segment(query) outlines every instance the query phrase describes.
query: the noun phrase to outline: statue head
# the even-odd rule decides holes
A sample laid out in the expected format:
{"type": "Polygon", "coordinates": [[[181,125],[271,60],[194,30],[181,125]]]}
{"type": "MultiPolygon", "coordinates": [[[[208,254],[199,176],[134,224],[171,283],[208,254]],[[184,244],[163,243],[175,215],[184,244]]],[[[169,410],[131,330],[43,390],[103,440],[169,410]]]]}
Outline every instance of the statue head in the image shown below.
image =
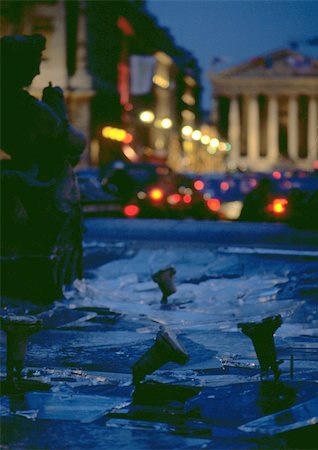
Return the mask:
{"type": "Polygon", "coordinates": [[[3,87],[9,87],[20,88],[28,86],[32,83],[33,78],[40,73],[39,67],[41,62],[42,52],[45,48],[46,39],[42,35],[38,34],[27,36],[5,36],[1,37],[1,57],[2,61],[1,68],[1,76],[3,87]]]}

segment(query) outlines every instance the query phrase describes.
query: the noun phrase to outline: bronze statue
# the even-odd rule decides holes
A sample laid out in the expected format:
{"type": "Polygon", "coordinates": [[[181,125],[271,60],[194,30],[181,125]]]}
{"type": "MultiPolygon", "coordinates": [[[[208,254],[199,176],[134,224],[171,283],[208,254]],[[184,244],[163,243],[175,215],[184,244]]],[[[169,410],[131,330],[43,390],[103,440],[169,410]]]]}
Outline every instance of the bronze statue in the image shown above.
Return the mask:
{"type": "Polygon", "coordinates": [[[82,247],[80,197],[73,168],[78,162],[86,144],[85,137],[69,124],[62,89],[50,85],[43,90],[42,102],[32,96],[24,89],[30,85],[34,77],[39,74],[42,52],[45,48],[45,38],[41,35],[29,36],[5,36],[1,38],[1,231],[1,263],[2,295],[9,297],[27,299],[34,302],[46,303],[62,297],[62,286],[82,276],[82,247]]]}

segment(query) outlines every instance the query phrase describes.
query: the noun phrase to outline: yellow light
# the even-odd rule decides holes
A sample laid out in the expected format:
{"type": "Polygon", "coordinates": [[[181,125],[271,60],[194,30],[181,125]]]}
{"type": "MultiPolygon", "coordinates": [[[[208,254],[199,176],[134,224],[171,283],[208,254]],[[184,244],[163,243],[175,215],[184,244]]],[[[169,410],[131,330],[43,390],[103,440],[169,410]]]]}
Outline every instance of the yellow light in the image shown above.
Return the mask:
{"type": "Polygon", "coordinates": [[[102,129],[102,133],[103,137],[120,142],[122,142],[127,138],[128,134],[130,138],[130,142],[132,139],[132,135],[131,135],[125,131],[125,130],[113,127],[107,126],[102,129]]]}
{"type": "Polygon", "coordinates": [[[193,151],[193,142],[191,141],[184,141],[183,143],[183,147],[186,152],[190,152],[193,151]]]}
{"type": "Polygon", "coordinates": [[[164,89],[167,89],[169,86],[170,85],[169,80],[168,80],[160,75],[156,74],[155,73],[152,80],[154,84],[164,89]]]}
{"type": "Polygon", "coordinates": [[[202,145],[203,144],[208,145],[210,142],[210,137],[207,135],[203,135],[201,138],[202,145]]]}
{"type": "Polygon", "coordinates": [[[226,143],[222,142],[220,142],[219,145],[219,150],[221,151],[225,151],[227,150],[226,143]]]}
{"type": "Polygon", "coordinates": [[[157,188],[153,188],[149,193],[150,198],[155,201],[158,201],[162,199],[163,197],[163,191],[161,189],[157,188]]]}
{"type": "Polygon", "coordinates": [[[196,84],[196,82],[193,78],[189,76],[185,76],[184,79],[184,80],[186,83],[187,84],[190,86],[194,87],[196,84]]]}
{"type": "Polygon", "coordinates": [[[159,150],[164,148],[165,146],[165,141],[163,139],[159,138],[158,138],[154,141],[154,145],[156,149],[160,149],[159,150]]]}
{"type": "Polygon", "coordinates": [[[215,148],[219,146],[219,140],[216,138],[212,138],[210,141],[210,143],[211,147],[215,147],[215,148]]]}
{"type": "Polygon", "coordinates": [[[216,147],[214,147],[208,146],[207,148],[207,152],[211,154],[215,154],[216,152],[216,147]]]}
{"type": "Polygon", "coordinates": [[[195,104],[195,100],[193,96],[187,93],[185,93],[184,95],[183,93],[182,100],[183,102],[189,105],[193,105],[195,104]]]}
{"type": "Polygon", "coordinates": [[[191,121],[195,119],[195,114],[191,111],[186,109],[181,112],[182,118],[186,120],[191,121]]]}
{"type": "Polygon", "coordinates": [[[193,130],[193,128],[192,127],[188,125],[189,126],[184,126],[182,129],[182,134],[185,136],[190,136],[192,134],[193,130]]]}
{"type": "Polygon", "coordinates": [[[109,134],[111,127],[107,127],[109,126],[105,127],[102,129],[102,133],[103,137],[108,138],[109,138],[109,134]]]}
{"type": "Polygon", "coordinates": [[[198,141],[201,139],[202,134],[199,130],[195,130],[192,132],[192,136],[193,140],[198,141]]]}
{"type": "Polygon", "coordinates": [[[161,124],[162,128],[167,129],[171,128],[172,124],[172,123],[171,119],[167,118],[163,118],[165,119],[162,119],[161,124]]]}
{"type": "Polygon", "coordinates": [[[151,111],[150,111],[147,110],[140,113],[139,117],[142,122],[149,123],[153,122],[154,118],[154,113],[151,111]]]}

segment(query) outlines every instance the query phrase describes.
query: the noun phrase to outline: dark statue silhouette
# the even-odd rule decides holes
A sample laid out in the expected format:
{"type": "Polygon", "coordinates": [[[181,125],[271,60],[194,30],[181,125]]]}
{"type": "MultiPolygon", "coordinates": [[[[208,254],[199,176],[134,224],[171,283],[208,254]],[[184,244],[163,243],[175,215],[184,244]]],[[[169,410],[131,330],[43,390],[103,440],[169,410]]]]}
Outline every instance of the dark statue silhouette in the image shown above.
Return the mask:
{"type": "Polygon", "coordinates": [[[86,143],[85,137],[70,125],[67,116],[62,89],[50,85],[43,90],[42,102],[30,95],[24,88],[30,85],[33,79],[39,72],[42,52],[45,48],[45,38],[39,34],[30,36],[5,36],[1,38],[1,235],[1,290],[3,296],[18,299],[25,299],[37,303],[47,303],[62,297],[63,285],[71,284],[74,279],[82,277],[82,253],[81,212],[79,200],[79,193],[73,168],[78,162],[86,143]]]}

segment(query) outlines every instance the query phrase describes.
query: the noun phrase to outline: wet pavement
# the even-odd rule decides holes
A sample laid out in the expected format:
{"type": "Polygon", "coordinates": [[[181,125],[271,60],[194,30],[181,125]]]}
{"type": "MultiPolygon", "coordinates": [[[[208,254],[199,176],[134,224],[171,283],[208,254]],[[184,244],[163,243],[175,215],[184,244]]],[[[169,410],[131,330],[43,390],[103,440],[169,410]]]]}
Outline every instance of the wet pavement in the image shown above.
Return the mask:
{"type": "Polygon", "coordinates": [[[12,390],[4,380],[6,373],[6,334],[1,330],[1,368],[2,386],[1,419],[3,448],[18,449],[110,448],[131,449],[196,449],[200,448],[233,449],[316,448],[311,439],[317,434],[317,417],[308,428],[305,415],[291,409],[275,421],[271,415],[310,401],[318,397],[318,278],[317,247],[300,251],[277,252],[269,250],[263,253],[241,245],[229,248],[220,243],[182,242],[101,238],[88,231],[85,241],[85,280],[75,282],[73,287],[65,290],[65,299],[44,308],[3,298],[1,314],[33,315],[43,321],[43,329],[29,337],[24,372],[24,382],[12,390]],[[270,372],[268,378],[261,380],[259,363],[251,340],[237,327],[240,322],[256,322],[279,314],[283,322],[274,335],[277,358],[284,361],[279,365],[282,374],[275,384],[270,372]],[[174,333],[189,358],[183,365],[168,360],[136,386],[132,384],[132,367],[153,345],[161,326],[174,333]],[[153,279],[154,274],[167,267],[175,267],[174,279],[176,290],[162,303],[162,291],[153,279]],[[286,425],[294,422],[304,421],[303,427],[290,431],[286,425]],[[264,425],[245,425],[268,416],[264,425]]]}

